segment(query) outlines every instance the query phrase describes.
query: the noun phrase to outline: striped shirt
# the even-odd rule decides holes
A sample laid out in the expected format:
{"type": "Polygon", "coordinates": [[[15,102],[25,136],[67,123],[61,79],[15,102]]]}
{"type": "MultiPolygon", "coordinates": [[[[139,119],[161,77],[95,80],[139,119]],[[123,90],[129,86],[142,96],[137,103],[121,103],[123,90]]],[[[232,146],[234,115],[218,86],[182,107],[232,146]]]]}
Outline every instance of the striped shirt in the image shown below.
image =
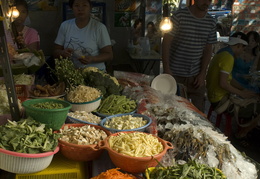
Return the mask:
{"type": "Polygon", "coordinates": [[[201,65],[201,59],[203,54],[203,50],[206,44],[211,44],[216,43],[217,38],[216,37],[216,22],[214,18],[207,13],[204,18],[197,18],[191,14],[190,10],[186,7],[186,8],[175,11],[172,18],[173,22],[173,29],[169,34],[173,36],[173,40],[171,45],[170,56],[170,68],[173,74],[173,75],[185,77],[189,77],[197,75],[200,71],[201,65]]]}

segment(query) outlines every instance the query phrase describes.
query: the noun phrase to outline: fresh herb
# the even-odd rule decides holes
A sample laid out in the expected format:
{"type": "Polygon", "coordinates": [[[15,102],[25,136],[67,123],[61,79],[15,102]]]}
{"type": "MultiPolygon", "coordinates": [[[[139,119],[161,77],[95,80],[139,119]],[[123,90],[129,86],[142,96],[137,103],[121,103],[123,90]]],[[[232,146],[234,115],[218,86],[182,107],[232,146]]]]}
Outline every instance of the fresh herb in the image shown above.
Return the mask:
{"type": "Polygon", "coordinates": [[[23,153],[31,153],[29,154],[41,153],[50,151],[54,151],[58,144],[58,139],[61,135],[58,133],[53,133],[53,130],[50,128],[41,123],[36,121],[31,118],[26,118],[28,119],[23,119],[19,121],[11,121],[9,120],[7,124],[0,126],[0,148],[11,151],[23,153]]]}
{"type": "Polygon", "coordinates": [[[75,68],[75,67],[72,61],[66,58],[64,60],[62,57],[59,59],[55,59],[55,69],[51,69],[57,78],[59,82],[63,82],[66,84],[66,88],[71,88],[80,85],[84,85],[85,83],[81,70],[75,68]]]}
{"type": "Polygon", "coordinates": [[[148,174],[150,179],[226,179],[226,177],[219,168],[210,167],[204,164],[200,164],[193,160],[191,160],[184,164],[174,164],[173,166],[165,167],[156,167],[152,170],[148,170],[148,174]]]}

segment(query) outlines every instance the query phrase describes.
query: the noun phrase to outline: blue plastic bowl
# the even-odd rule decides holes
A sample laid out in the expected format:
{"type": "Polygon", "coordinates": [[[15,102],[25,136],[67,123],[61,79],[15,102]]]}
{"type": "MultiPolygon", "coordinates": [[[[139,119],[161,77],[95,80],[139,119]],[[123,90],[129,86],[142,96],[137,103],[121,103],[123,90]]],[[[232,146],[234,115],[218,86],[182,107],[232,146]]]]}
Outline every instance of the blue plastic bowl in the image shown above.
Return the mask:
{"type": "Polygon", "coordinates": [[[152,119],[149,117],[148,116],[136,113],[126,113],[124,114],[120,114],[112,115],[101,120],[103,121],[100,122],[100,126],[101,126],[106,129],[113,133],[127,131],[134,131],[145,132],[146,128],[152,123],[152,119]],[[111,128],[105,127],[106,122],[110,120],[115,117],[125,116],[128,115],[132,115],[134,117],[141,117],[148,122],[143,126],[138,128],[132,129],[128,129],[122,130],[111,128]]]}
{"type": "MultiPolygon", "coordinates": [[[[110,114],[104,114],[97,112],[93,112],[94,114],[102,118],[102,119],[108,117],[116,115],[120,115],[118,114],[114,114],[108,115],[110,114]]],[[[133,112],[125,113],[119,113],[122,114],[133,114],[137,111],[135,110],[131,111],[133,112]]]]}

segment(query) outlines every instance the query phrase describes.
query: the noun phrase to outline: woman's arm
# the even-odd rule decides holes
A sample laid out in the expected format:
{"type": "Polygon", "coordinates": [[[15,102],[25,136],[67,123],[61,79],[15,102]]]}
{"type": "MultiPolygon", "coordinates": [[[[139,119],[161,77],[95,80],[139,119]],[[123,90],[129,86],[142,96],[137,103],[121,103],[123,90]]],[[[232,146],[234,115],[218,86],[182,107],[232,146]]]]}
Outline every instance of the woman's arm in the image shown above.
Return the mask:
{"type": "Polygon", "coordinates": [[[224,72],[220,72],[220,74],[219,83],[220,87],[224,89],[232,94],[236,94],[244,98],[251,98],[257,96],[257,94],[256,94],[252,91],[247,90],[243,89],[241,90],[231,85],[232,83],[234,84],[234,82],[231,82],[231,84],[228,81],[229,74],[228,74],[224,72]]]}
{"type": "Polygon", "coordinates": [[[60,58],[61,55],[63,58],[67,58],[71,57],[73,53],[73,49],[69,48],[64,49],[64,47],[60,45],[56,44],[54,44],[54,50],[53,54],[54,58],[60,58]]]}
{"type": "Polygon", "coordinates": [[[32,43],[25,46],[30,49],[39,50],[40,48],[40,42],[36,42],[32,43]]]}
{"type": "Polygon", "coordinates": [[[113,46],[110,45],[106,46],[101,49],[100,50],[100,54],[96,56],[84,56],[79,58],[79,59],[81,62],[81,63],[85,64],[98,63],[112,61],[113,57],[113,54],[112,47],[113,46]]]}

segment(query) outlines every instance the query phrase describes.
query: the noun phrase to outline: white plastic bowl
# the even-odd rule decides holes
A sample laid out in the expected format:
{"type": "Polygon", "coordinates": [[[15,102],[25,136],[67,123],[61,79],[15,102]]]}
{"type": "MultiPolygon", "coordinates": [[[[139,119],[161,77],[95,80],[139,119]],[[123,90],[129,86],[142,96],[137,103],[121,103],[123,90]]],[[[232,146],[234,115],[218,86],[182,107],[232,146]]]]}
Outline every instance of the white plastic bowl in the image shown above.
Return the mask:
{"type": "Polygon", "coordinates": [[[69,101],[68,101],[72,106],[71,111],[82,111],[91,112],[97,109],[99,106],[100,105],[102,96],[100,96],[100,97],[92,101],[81,103],[73,103],[69,101]]]}
{"type": "Polygon", "coordinates": [[[119,114],[110,116],[103,119],[102,120],[100,123],[101,126],[106,129],[112,132],[112,133],[123,132],[130,131],[134,131],[145,132],[146,128],[152,123],[152,119],[149,117],[148,116],[136,113],[126,113],[122,114],[119,114]],[[126,115],[132,115],[134,117],[142,117],[144,121],[145,120],[148,122],[143,126],[138,128],[130,129],[121,130],[112,128],[109,128],[105,126],[106,122],[110,120],[115,117],[125,116],[126,115]]]}
{"type": "Polygon", "coordinates": [[[41,171],[47,168],[50,164],[53,158],[54,154],[55,154],[59,151],[59,147],[58,147],[52,152],[48,152],[36,154],[31,154],[21,153],[10,151],[3,149],[0,148],[0,169],[13,173],[20,174],[33,173],[41,171]]]}

